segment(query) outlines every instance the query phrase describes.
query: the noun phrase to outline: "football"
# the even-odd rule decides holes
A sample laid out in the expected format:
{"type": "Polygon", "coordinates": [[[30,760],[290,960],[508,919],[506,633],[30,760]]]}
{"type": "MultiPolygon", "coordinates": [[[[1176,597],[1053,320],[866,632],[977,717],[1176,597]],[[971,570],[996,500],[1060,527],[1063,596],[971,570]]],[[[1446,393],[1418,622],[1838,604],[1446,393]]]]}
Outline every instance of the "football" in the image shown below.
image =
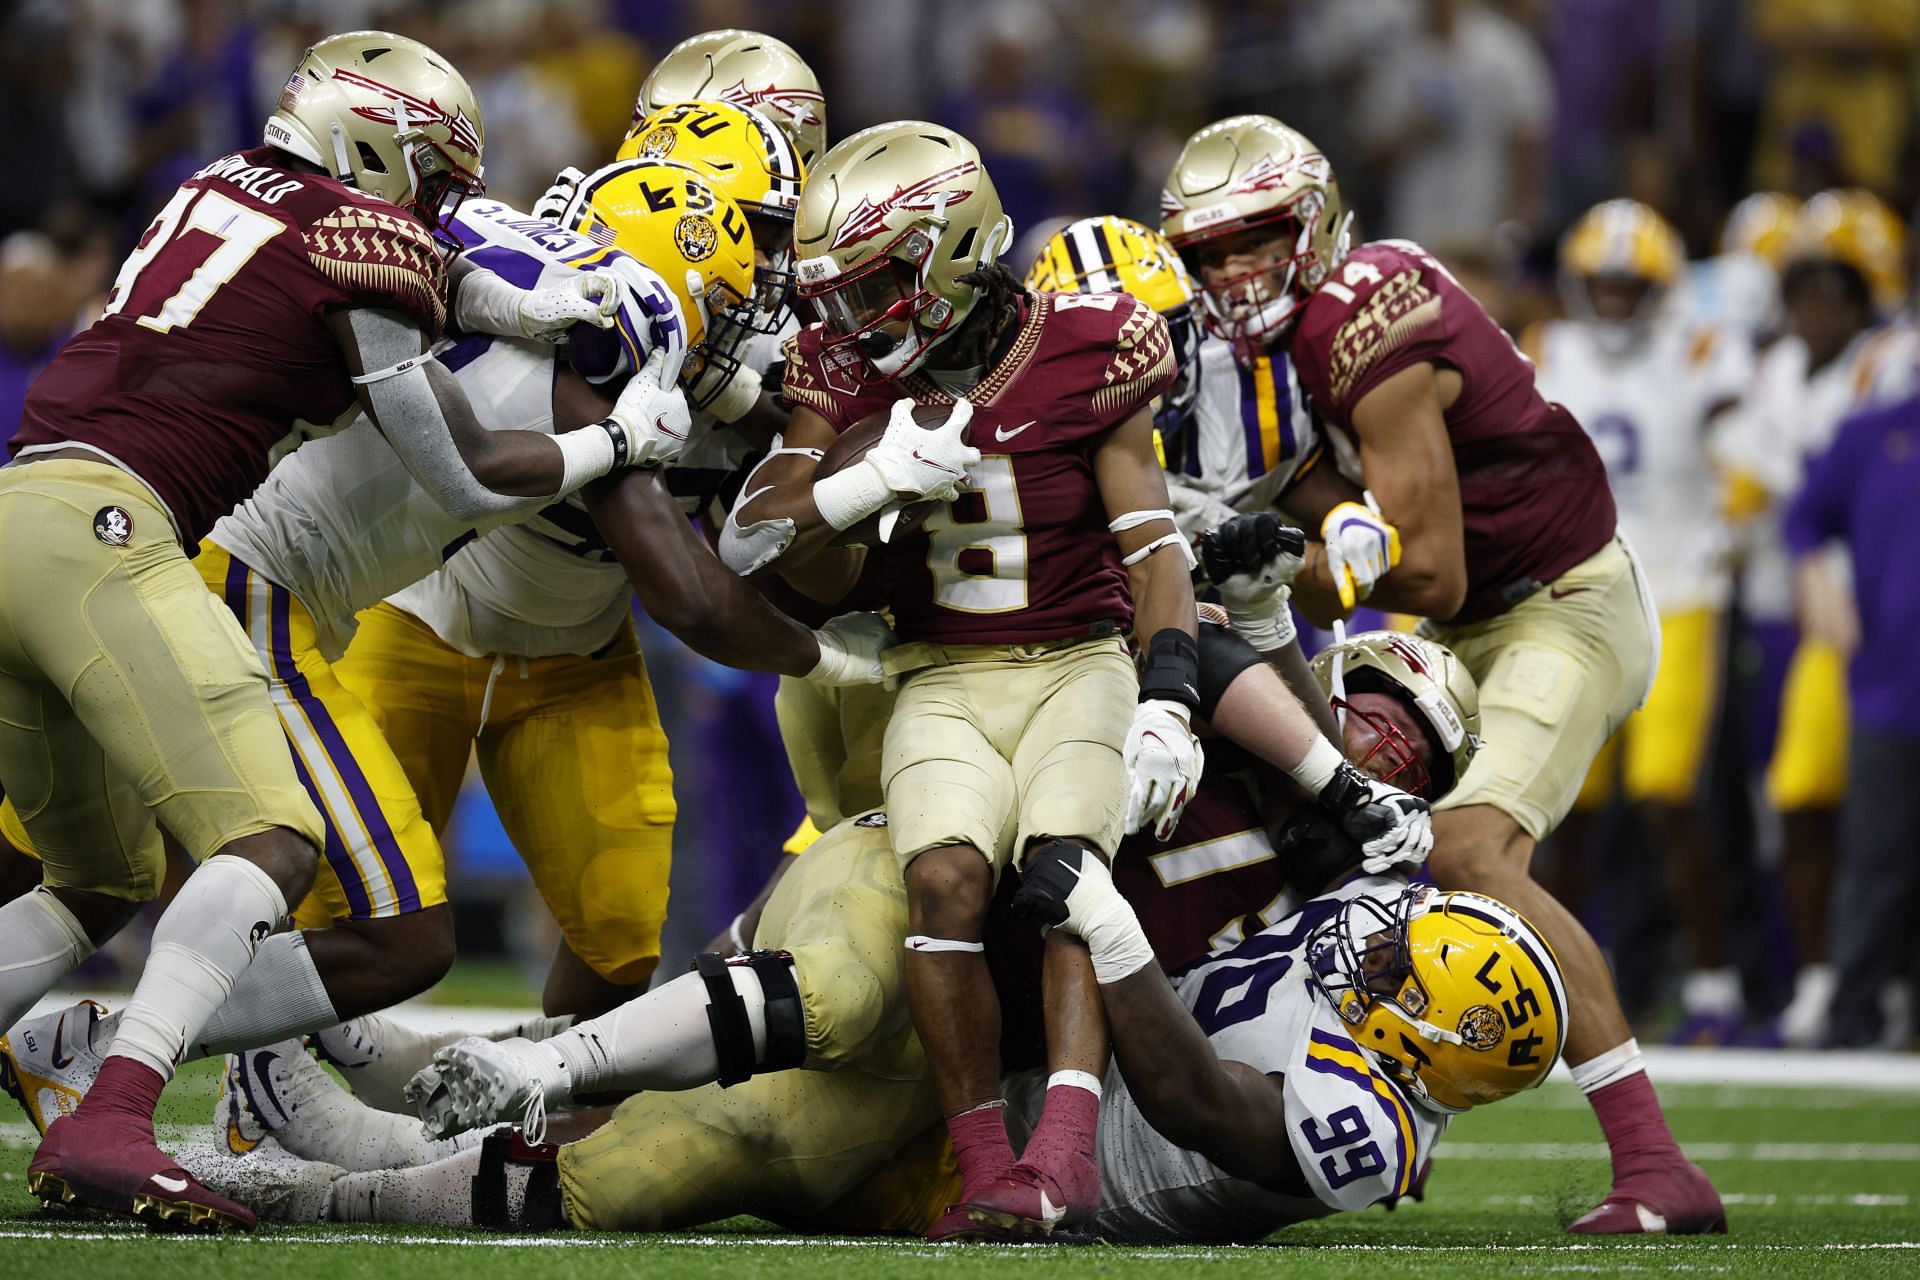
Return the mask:
{"type": "MultiPolygon", "coordinates": [[[[816,479],[826,477],[858,462],[879,442],[887,428],[891,412],[891,408],[870,414],[842,432],[823,457],[816,473],[816,479]]],[[[872,545],[880,542],[880,512],[857,522],[834,537],[831,543],[842,546],[872,545]]],[[[935,501],[917,501],[902,508],[891,541],[900,541],[919,527],[942,503],[935,501]]],[[[945,423],[952,406],[923,404],[912,410],[915,423],[931,430],[945,423]]]]}

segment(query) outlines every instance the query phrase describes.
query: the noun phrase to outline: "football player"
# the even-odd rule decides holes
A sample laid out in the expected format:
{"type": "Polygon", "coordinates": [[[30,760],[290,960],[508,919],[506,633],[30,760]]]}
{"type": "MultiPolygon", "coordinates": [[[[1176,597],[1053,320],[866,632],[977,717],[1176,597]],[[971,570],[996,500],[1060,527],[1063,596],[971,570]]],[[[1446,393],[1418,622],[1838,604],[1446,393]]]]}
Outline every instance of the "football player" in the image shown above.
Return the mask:
{"type": "Polygon", "coordinates": [[[1802,202],[1784,193],[1762,191],[1745,196],[1730,211],[1720,233],[1717,255],[1690,265],[1673,301],[1675,311],[1730,336],[1743,338],[1756,353],[1772,341],[1782,329],[1783,317],[1780,295],[1780,273],[1802,202]]]}
{"type": "Polygon", "coordinates": [[[1480,683],[1487,747],[1435,815],[1432,873],[1439,884],[1482,891],[1516,907],[1552,938],[1575,1002],[1568,1059],[1596,1109],[1613,1151],[1615,1185],[1605,1203],[1573,1225],[1575,1232],[1705,1231],[1725,1225],[1717,1193],[1672,1140],[1598,948],[1573,917],[1527,875],[1533,847],[1568,813],[1594,754],[1645,697],[1655,666],[1659,630],[1642,576],[1620,537],[1601,459],[1573,416],[1539,396],[1529,364],[1472,297],[1423,249],[1401,240],[1354,246],[1330,162],[1307,138],[1270,117],[1245,115],[1214,123],[1187,140],[1163,192],[1163,227],[1201,285],[1207,323],[1243,351],[1285,347],[1328,435],[1338,469],[1316,468],[1289,495],[1289,508],[1317,520],[1323,539],[1310,544],[1302,582],[1347,609],[1360,599],[1427,618],[1430,632],[1453,648],[1480,683]]]}
{"type": "Polygon", "coordinates": [[[260,483],[273,450],[358,407],[367,410],[420,483],[448,510],[476,516],[534,496],[564,494],[611,470],[636,442],[629,425],[611,418],[559,436],[483,430],[428,348],[445,318],[445,268],[437,242],[462,197],[479,186],[483,126],[472,92],[454,68],[415,40],[362,31],[325,40],[303,54],[265,128],[265,147],[217,160],[182,183],[121,269],[103,318],[65,347],[33,387],[0,484],[0,519],[9,560],[0,580],[0,682],[11,710],[0,733],[0,775],[45,863],[44,888],[0,907],[0,1020],[10,1023],[160,887],[162,823],[202,865],[161,919],[151,957],[89,1101],[51,1127],[29,1168],[30,1187],[44,1198],[204,1227],[250,1226],[251,1213],[205,1192],[154,1146],[149,1117],[173,1067],[314,875],[324,828],[275,723],[266,674],[237,623],[202,587],[187,558],[211,524],[260,483]]]}
{"type": "MultiPolygon", "coordinates": [[[[885,627],[872,617],[812,635],[771,608],[712,557],[655,479],[638,477],[579,506],[533,499],[478,521],[447,515],[405,473],[370,421],[296,452],[209,534],[195,567],[244,628],[271,675],[273,698],[303,776],[326,818],[325,869],[295,918],[305,929],[264,942],[245,979],[186,1052],[190,1058],[268,1043],[394,1003],[433,985],[451,962],[453,941],[440,848],[370,706],[346,685],[334,665],[369,608],[397,587],[420,579],[481,529],[525,519],[554,540],[577,519],[600,521],[619,588],[622,620],[636,584],[661,623],[716,659],[756,668],[879,679],[876,655],[885,627]],[[849,662],[842,636],[868,655],[849,662]]],[[[482,275],[464,279],[454,313],[463,334],[444,348],[484,427],[596,419],[607,409],[591,385],[625,377],[620,413],[645,422],[680,407],[678,391],[660,389],[656,368],[705,342],[708,299],[743,299],[752,285],[744,228],[724,251],[682,252],[688,207],[712,207],[714,227],[740,226],[741,212],[684,169],[635,160],[594,176],[572,234],[489,200],[472,200],[449,225],[482,275]],[[489,339],[485,328],[508,328],[553,292],[565,306],[582,271],[618,281],[615,337],[581,333],[571,345],[571,370],[556,371],[552,347],[531,334],[489,339]],[[506,286],[503,276],[535,283],[531,294],[506,286]]],[[[75,1052],[35,1056],[30,1023],[3,1042],[10,1084],[40,1125],[83,1093],[96,1058],[85,1047],[113,1032],[86,1003],[39,1019],[44,1044],[62,1017],[74,1027],[75,1052]]],[[[535,862],[536,880],[565,926],[581,929],[589,918],[622,919],[659,907],[638,890],[600,885],[592,913],[577,896],[592,874],[535,862]]],[[[643,676],[637,698],[616,678],[585,680],[599,704],[575,711],[575,726],[603,734],[626,713],[643,725],[652,711],[643,676]]],[[[635,652],[630,634],[593,671],[635,677],[616,657],[635,652]]],[[[377,695],[405,706],[420,696],[395,687],[377,695]]],[[[583,800],[578,786],[551,789],[577,808],[583,800]]]]}
{"type": "MultiPolygon", "coordinates": [[[[679,1228],[745,1211],[813,1229],[922,1232],[946,1216],[960,1184],[937,1115],[930,1069],[904,1014],[898,931],[905,927],[905,893],[880,812],[843,823],[820,840],[779,884],[753,942],[765,949],[664,986],[626,1009],[541,1044],[459,1045],[423,1078],[444,1119],[456,1094],[468,1118],[516,1113],[607,1084],[650,1089],[612,1112],[555,1118],[554,1131],[593,1133],[558,1150],[530,1146],[507,1133],[429,1141],[412,1122],[355,1104],[294,1044],[237,1064],[265,1125],[290,1152],[352,1169],[427,1166],[340,1178],[341,1168],[290,1164],[270,1154],[216,1162],[212,1175],[297,1217],[620,1230],[679,1228]],[[803,1060],[809,1071],[769,1071],[770,1059],[803,1060]],[[732,1088],[689,1086],[752,1075],[732,1088]]],[[[1305,1074],[1293,1096],[1295,1125],[1364,1102],[1364,1128],[1381,1149],[1378,1161],[1356,1151],[1344,1179],[1305,1172],[1295,1194],[1264,1198],[1250,1185],[1228,1181],[1130,1123],[1128,1146],[1110,1148],[1114,1106],[1133,1112],[1124,1087],[1112,1077],[1103,1147],[1130,1158],[1100,1167],[1110,1207],[1094,1225],[1118,1238],[1259,1236],[1286,1222],[1403,1195],[1445,1118],[1422,1097],[1460,1106],[1459,1058],[1489,1059],[1430,1047],[1429,1064],[1387,1047],[1413,1069],[1414,1086],[1372,1083],[1393,1069],[1368,1043],[1341,1060],[1349,1094],[1305,1074]],[[1178,1191],[1157,1226],[1145,1225],[1141,1178],[1178,1191]],[[1206,1186],[1245,1203],[1248,1215],[1231,1223],[1204,1209],[1206,1186]]],[[[1443,649],[1414,637],[1374,634],[1341,645],[1321,667],[1345,661],[1350,748],[1378,773],[1441,790],[1475,749],[1473,683],[1443,649]]],[[[1230,832],[1231,814],[1249,812],[1236,783],[1213,776],[1168,843],[1138,846],[1178,875],[1165,887],[1142,886],[1141,915],[1155,948],[1170,968],[1272,903],[1278,878],[1252,874],[1279,861],[1257,818],[1230,832]],[[1238,870],[1217,865],[1216,851],[1245,844],[1265,848],[1238,870]]],[[[1276,909],[1277,930],[1256,922],[1240,963],[1291,945],[1357,884],[1397,896],[1397,881],[1363,877],[1299,915],[1276,909]]],[[[1509,1027],[1498,1013],[1477,1015],[1478,1035],[1538,1036],[1521,1073],[1548,1068],[1556,1014],[1509,1027]]],[[[1266,1056],[1307,1053],[1306,1030],[1267,1020],[1238,1052],[1266,1056]]],[[[1015,1094],[1030,1125],[1043,1072],[1019,1080],[1015,1094]]],[[[1333,1121],[1360,1147],[1359,1119],[1333,1121]]],[[[1360,869],[1352,843],[1342,879],[1360,869]]]]}
{"type": "MultiPolygon", "coordinates": [[[[563,934],[542,1002],[549,1014],[595,1015],[644,990],[658,960],[676,811],[666,741],[631,619],[633,588],[585,508],[573,501],[526,523],[489,532],[448,557],[445,566],[370,610],[339,668],[341,682],[373,710],[434,831],[445,831],[472,753],[502,822],[563,934]]],[[[785,315],[788,247],[802,171],[791,141],[755,113],[723,103],[686,102],[668,108],[638,124],[614,165],[572,182],[561,223],[591,229],[606,208],[641,213],[673,198],[675,174],[699,174],[689,192],[710,189],[726,201],[727,216],[711,220],[729,240],[713,258],[711,243],[679,234],[707,215],[679,208],[677,218],[655,218],[647,249],[675,261],[669,276],[739,253],[752,269],[695,303],[688,322],[702,333],[683,378],[697,407],[685,451],[670,462],[663,483],[690,509],[701,510],[751,446],[730,424],[760,400],[759,372],[773,356],[767,330],[785,315]],[[720,392],[707,394],[711,375],[730,370],[720,392]],[[731,387],[748,391],[744,407],[731,405],[731,387]]]]}
{"type": "Polygon", "coordinates": [[[1781,1028],[1793,1043],[1818,1042],[1833,984],[1826,939],[1838,808],[1844,787],[1847,708],[1844,667],[1855,615],[1845,587],[1844,552],[1836,547],[1795,567],[1781,533],[1781,510],[1800,487],[1806,459],[1824,451],[1848,411],[1905,386],[1910,371],[1898,328],[1885,322],[1905,299],[1905,228],[1880,199],[1862,190],[1836,190],[1815,195],[1802,206],[1789,238],[1781,286],[1787,332],[1761,356],[1751,390],[1717,437],[1716,450],[1731,473],[1729,505],[1747,521],[1739,531],[1741,603],[1765,654],[1758,713],[1768,754],[1764,789],[1783,822],[1783,877],[1802,966],[1781,1028]]]}
{"type": "MultiPolygon", "coordinates": [[[[1686,266],[1680,235],[1652,209],[1631,200],[1613,200],[1590,210],[1569,229],[1560,249],[1561,286],[1569,318],[1548,322],[1522,337],[1543,397],[1566,406],[1588,430],[1605,461],[1623,535],[1636,546],[1662,548],[1646,568],[1647,582],[1660,615],[1661,657],[1648,698],[1595,759],[1575,804],[1575,813],[1593,813],[1610,798],[1616,784],[1641,817],[1657,863],[1666,872],[1690,954],[1680,994],[1694,1034],[1728,1034],[1742,1012],[1739,974],[1731,965],[1717,864],[1696,801],[1720,689],[1721,618],[1729,596],[1726,529],[1718,507],[1702,498],[1714,488],[1709,436],[1715,421],[1746,392],[1754,366],[1745,334],[1729,333],[1670,307],[1686,266]]],[[[1587,824],[1569,821],[1560,841],[1567,855],[1579,857],[1587,824]]]]}

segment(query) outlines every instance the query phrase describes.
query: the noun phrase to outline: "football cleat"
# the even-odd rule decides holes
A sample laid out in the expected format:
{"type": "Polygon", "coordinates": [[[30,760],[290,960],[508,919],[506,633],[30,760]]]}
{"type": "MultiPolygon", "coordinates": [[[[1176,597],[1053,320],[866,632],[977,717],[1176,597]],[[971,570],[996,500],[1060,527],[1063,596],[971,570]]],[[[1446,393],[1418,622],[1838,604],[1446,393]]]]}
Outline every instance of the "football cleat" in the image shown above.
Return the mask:
{"type": "Polygon", "coordinates": [[[261,1220],[284,1223],[308,1223],[324,1220],[333,1182],[347,1171],[336,1166],[302,1159],[280,1148],[276,1142],[266,1138],[243,1159],[233,1158],[222,1144],[196,1144],[180,1150],[178,1164],[209,1190],[249,1207],[261,1220]]]}
{"type": "Polygon", "coordinates": [[[71,1007],[18,1023],[8,1034],[0,1037],[0,1085],[19,1102],[35,1129],[44,1135],[53,1120],[74,1111],[99,1072],[103,1057],[94,1045],[96,1027],[108,1011],[92,1000],[82,1000],[71,1007]]]}
{"type": "Polygon", "coordinates": [[[473,1036],[437,1051],[431,1071],[423,1071],[409,1086],[409,1096],[436,1137],[512,1119],[521,1120],[533,1145],[544,1140],[546,1106],[566,1102],[570,1096],[570,1081],[555,1055],[520,1037],[497,1042],[473,1036]]]}
{"type": "Polygon", "coordinates": [[[1027,1234],[975,1220],[970,1206],[963,1203],[950,1205],[928,1231],[926,1237],[928,1243],[1020,1243],[1030,1238],[1027,1234]]]}
{"type": "Polygon", "coordinates": [[[253,1211],[202,1186],[194,1177],[157,1147],[150,1124],[125,1113],[101,1109],[96,1113],[60,1116],[54,1120],[28,1166],[28,1190],[50,1208],[76,1210],[93,1209],[134,1218],[162,1228],[201,1232],[251,1231],[257,1222],[253,1211]]]}
{"type": "Polygon", "coordinates": [[[1704,1171],[1682,1157],[1618,1180],[1604,1201],[1572,1224],[1567,1231],[1576,1234],[1726,1234],[1728,1227],[1721,1199],[1704,1171]]]}
{"type": "Polygon", "coordinates": [[[1048,1173],[1022,1161],[970,1199],[965,1207],[975,1224],[999,1228],[1017,1238],[1029,1239],[1053,1236],[1057,1230],[1090,1222],[1099,1209],[1099,1183],[1097,1170],[1089,1158],[1070,1186],[1064,1186],[1048,1173]]]}
{"type": "Polygon", "coordinates": [[[301,1120],[317,1098],[336,1087],[298,1039],[228,1055],[212,1120],[229,1155],[246,1156],[268,1139],[301,1120]]]}

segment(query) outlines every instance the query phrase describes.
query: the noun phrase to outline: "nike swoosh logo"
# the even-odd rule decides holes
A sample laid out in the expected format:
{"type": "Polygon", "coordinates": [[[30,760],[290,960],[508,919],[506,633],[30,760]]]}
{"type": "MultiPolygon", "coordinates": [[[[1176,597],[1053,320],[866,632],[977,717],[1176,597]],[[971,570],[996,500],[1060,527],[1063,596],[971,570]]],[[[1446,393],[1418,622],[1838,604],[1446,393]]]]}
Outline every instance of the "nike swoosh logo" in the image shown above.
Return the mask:
{"type": "Polygon", "coordinates": [[[1036,424],[1038,420],[1031,420],[1019,427],[1009,430],[1003,427],[996,427],[995,432],[996,440],[1003,443],[1014,438],[1036,424]]]}
{"type": "Polygon", "coordinates": [[[174,1194],[178,1194],[186,1191],[190,1184],[186,1179],[176,1179],[163,1174],[156,1174],[151,1176],[150,1181],[164,1191],[174,1194]]]}
{"type": "Polygon", "coordinates": [[[64,1069],[70,1066],[73,1060],[72,1056],[63,1054],[61,1048],[66,1014],[62,1014],[56,1025],[51,1052],[51,1064],[56,1069],[64,1069]]]}
{"type": "Polygon", "coordinates": [[[656,429],[660,434],[676,440],[683,440],[687,438],[685,434],[673,431],[668,425],[665,416],[657,416],[654,424],[656,429]]]}
{"type": "Polygon", "coordinates": [[[1585,587],[1577,587],[1568,589],[1550,588],[1549,593],[1551,599],[1557,600],[1587,591],[1592,589],[1585,587]]]}
{"type": "Polygon", "coordinates": [[[911,458],[952,475],[960,476],[965,474],[950,466],[924,456],[917,449],[911,452],[911,458]]]}

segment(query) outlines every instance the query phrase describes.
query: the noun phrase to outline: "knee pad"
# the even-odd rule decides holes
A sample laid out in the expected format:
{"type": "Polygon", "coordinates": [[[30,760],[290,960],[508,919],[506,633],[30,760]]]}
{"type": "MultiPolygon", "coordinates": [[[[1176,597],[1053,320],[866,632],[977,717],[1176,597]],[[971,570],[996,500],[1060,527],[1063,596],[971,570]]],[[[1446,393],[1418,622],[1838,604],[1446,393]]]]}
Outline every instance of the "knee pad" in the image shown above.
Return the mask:
{"type": "Polygon", "coordinates": [[[480,1228],[501,1231],[542,1231],[558,1229],[569,1225],[563,1208],[556,1159],[559,1148],[555,1143],[528,1144],[516,1128],[499,1128],[482,1139],[479,1169],[472,1179],[472,1222],[480,1228]]]}
{"type": "Polygon", "coordinates": [[[761,950],[729,958],[707,952],[696,957],[695,966],[706,987],[709,999],[707,1014],[716,1049],[719,1071],[718,1082],[724,1089],[758,1074],[801,1067],[806,1059],[806,1016],[789,952],[761,950]],[[764,1012],[765,1045],[757,1045],[747,1004],[738,986],[751,974],[764,1012]]]}
{"type": "Polygon", "coordinates": [[[1243,638],[1227,627],[1203,620],[1198,627],[1198,644],[1200,716],[1211,719],[1227,689],[1244,670],[1264,662],[1260,654],[1243,638]]]}

